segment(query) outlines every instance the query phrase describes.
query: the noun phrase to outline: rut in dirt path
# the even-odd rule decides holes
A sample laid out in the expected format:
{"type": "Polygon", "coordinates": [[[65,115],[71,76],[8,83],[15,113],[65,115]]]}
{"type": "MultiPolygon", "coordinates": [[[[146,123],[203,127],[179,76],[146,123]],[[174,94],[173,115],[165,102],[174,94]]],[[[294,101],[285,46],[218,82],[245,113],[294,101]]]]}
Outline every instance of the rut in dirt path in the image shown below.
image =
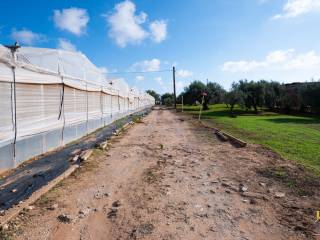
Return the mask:
{"type": "MultiPolygon", "coordinates": [[[[96,151],[93,158],[77,174],[66,181],[46,197],[47,202],[39,202],[35,209],[31,210],[21,217],[25,222],[17,221],[15,239],[269,239],[310,239],[308,227],[289,218],[291,225],[280,216],[278,207],[283,203],[281,199],[275,200],[274,192],[268,192],[271,182],[267,186],[259,183],[255,169],[260,168],[270,160],[278,157],[268,152],[262,152],[254,146],[240,149],[219,141],[210,130],[199,126],[188,118],[168,110],[156,109],[140,122],[119,137],[114,139],[108,152],[96,151]],[[70,221],[64,222],[56,218],[63,213],[70,221]],[[53,210],[45,210],[55,202],[59,207],[53,210]],[[296,229],[294,224],[299,224],[307,229],[296,229]],[[276,204],[272,201],[281,201],[276,204]]],[[[271,186],[276,190],[277,186],[271,186]]]]}

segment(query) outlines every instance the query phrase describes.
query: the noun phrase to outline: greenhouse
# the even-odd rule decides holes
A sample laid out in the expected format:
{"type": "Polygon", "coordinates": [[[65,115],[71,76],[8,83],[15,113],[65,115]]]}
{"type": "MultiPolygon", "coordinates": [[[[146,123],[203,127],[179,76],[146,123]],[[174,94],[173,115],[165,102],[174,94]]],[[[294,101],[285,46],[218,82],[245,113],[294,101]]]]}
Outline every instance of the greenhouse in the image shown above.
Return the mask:
{"type": "Polygon", "coordinates": [[[103,71],[90,62],[86,56],[78,52],[70,52],[61,50],[24,47],[15,50],[0,45],[0,110],[1,114],[0,123],[0,171],[15,167],[24,161],[57,148],[82,137],[95,130],[111,123],[120,118],[154,105],[154,98],[143,92],[130,88],[123,79],[107,79],[103,71]]]}

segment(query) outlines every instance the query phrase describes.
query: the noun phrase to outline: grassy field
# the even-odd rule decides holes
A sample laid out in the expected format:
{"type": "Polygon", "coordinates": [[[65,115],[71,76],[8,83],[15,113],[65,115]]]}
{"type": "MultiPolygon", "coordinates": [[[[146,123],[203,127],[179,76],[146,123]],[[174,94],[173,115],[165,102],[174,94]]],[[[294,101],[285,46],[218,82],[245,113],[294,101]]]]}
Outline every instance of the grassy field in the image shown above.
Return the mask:
{"type": "MultiPolygon", "coordinates": [[[[203,118],[210,118],[222,129],[240,138],[249,142],[261,144],[267,146],[280,154],[284,157],[288,159],[297,161],[305,166],[314,170],[320,175],[320,117],[311,117],[287,115],[279,114],[271,112],[262,112],[256,114],[242,110],[239,108],[234,109],[237,116],[236,118],[231,118],[228,108],[225,105],[219,104],[217,105],[211,105],[209,110],[203,112],[203,118]]],[[[189,113],[198,114],[199,110],[199,106],[184,106],[184,111],[189,113]]]]}

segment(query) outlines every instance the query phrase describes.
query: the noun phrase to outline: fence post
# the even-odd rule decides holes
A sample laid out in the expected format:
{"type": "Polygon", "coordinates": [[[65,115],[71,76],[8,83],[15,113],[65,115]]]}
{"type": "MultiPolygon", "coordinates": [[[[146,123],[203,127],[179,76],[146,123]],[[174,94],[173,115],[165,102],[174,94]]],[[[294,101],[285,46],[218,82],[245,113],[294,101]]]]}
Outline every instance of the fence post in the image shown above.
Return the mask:
{"type": "Polygon", "coordinates": [[[199,122],[201,119],[201,115],[204,101],[204,94],[202,97],[202,100],[199,113],[199,122]]]}
{"type": "Polygon", "coordinates": [[[183,110],[184,105],[184,101],[183,96],[182,94],[182,113],[184,109],[183,110]]]}

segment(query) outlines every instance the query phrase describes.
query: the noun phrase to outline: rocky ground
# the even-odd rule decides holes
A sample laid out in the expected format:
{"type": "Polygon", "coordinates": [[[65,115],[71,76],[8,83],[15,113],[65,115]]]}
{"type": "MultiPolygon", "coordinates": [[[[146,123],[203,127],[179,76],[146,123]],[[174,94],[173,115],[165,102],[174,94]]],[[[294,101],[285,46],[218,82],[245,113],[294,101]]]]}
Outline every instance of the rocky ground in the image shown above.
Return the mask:
{"type": "Polygon", "coordinates": [[[121,135],[112,139],[108,151],[95,150],[93,156],[86,162],[72,176],[65,180],[22,213],[2,230],[1,235],[3,239],[217,239],[316,239],[320,239],[320,223],[316,223],[316,212],[319,208],[320,181],[300,167],[283,159],[271,151],[260,146],[250,144],[244,148],[238,148],[228,142],[223,142],[218,139],[210,128],[204,127],[189,116],[162,109],[155,109],[148,116],[121,135]]]}

